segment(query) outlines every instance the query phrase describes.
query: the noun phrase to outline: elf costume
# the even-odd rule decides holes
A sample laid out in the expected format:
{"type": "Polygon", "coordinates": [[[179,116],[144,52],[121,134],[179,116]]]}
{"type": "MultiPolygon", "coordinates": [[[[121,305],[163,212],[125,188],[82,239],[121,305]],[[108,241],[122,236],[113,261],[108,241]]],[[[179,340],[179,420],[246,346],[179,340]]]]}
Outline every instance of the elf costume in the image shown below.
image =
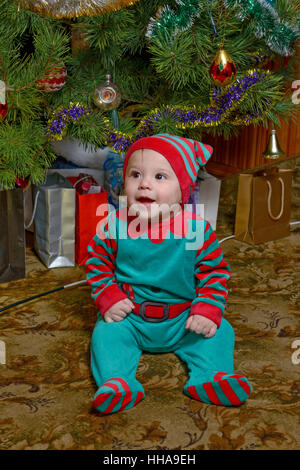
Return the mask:
{"type": "MultiPolygon", "coordinates": [[[[234,331],[223,315],[226,308],[227,282],[230,276],[230,269],[224,259],[215,234],[208,222],[200,218],[185,208],[172,219],[146,228],[136,224],[137,218],[129,217],[127,208],[122,208],[109,214],[88,248],[89,257],[86,263],[87,280],[92,290],[92,296],[99,311],[91,342],[91,369],[98,387],[92,404],[102,413],[107,414],[131,408],[144,398],[145,393],[141,383],[136,380],[136,371],[142,351],[157,352],[173,352],[188,365],[189,377],[183,392],[192,398],[208,403],[229,406],[239,405],[247,399],[251,390],[249,382],[244,376],[233,373],[234,331]],[[201,315],[210,319],[218,325],[214,336],[207,338],[185,328],[187,318],[192,315],[201,315]],[[114,303],[130,297],[136,308],[120,322],[105,322],[103,318],[105,313],[114,303]]],[[[168,160],[176,174],[181,188],[182,205],[186,203],[195,185],[199,167],[205,165],[212,152],[211,147],[192,140],[166,134],[142,138],[133,144],[127,153],[124,164],[124,178],[130,155],[136,150],[147,148],[157,151],[168,160]]]]}

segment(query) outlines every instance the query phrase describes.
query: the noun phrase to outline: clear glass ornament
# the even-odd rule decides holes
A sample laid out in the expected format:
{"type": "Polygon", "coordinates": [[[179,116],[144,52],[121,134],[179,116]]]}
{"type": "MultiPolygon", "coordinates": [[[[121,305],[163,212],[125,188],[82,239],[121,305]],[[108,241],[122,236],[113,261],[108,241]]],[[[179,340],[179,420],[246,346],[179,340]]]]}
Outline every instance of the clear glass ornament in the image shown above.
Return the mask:
{"type": "Polygon", "coordinates": [[[106,81],[102,83],[95,89],[94,94],[94,104],[98,107],[104,110],[111,110],[119,106],[122,96],[120,88],[115,84],[111,80],[111,76],[106,74],[106,81]]]}

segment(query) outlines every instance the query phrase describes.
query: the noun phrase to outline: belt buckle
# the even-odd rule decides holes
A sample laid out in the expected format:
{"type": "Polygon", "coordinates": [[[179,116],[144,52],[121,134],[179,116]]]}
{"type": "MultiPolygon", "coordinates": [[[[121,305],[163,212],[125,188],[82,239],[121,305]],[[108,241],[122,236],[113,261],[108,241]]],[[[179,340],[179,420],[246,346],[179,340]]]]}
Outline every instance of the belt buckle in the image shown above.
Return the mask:
{"type": "Polygon", "coordinates": [[[145,301],[140,304],[139,313],[140,316],[146,321],[155,323],[163,321],[169,318],[169,305],[165,303],[155,302],[145,301]],[[163,307],[163,316],[161,317],[156,317],[146,316],[145,310],[147,309],[145,308],[150,306],[159,307],[163,307]]]}

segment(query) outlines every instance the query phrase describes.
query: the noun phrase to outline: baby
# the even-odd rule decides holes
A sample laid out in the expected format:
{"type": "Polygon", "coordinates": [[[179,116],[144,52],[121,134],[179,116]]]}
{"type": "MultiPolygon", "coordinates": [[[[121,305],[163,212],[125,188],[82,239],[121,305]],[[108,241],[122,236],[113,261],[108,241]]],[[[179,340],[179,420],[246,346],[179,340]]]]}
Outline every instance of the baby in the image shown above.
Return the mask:
{"type": "Polygon", "coordinates": [[[88,258],[86,264],[87,280],[91,287],[92,296],[99,311],[91,342],[91,367],[98,389],[94,397],[93,404],[100,413],[107,414],[132,408],[145,397],[143,386],[136,378],[136,371],[142,351],[155,352],[173,352],[188,365],[189,377],[184,389],[185,395],[206,403],[228,406],[240,405],[248,398],[251,388],[246,377],[235,374],[233,365],[234,333],[230,324],[223,316],[226,306],[227,292],[227,282],[230,276],[230,269],[224,259],[215,234],[209,223],[192,213],[185,206],[195,186],[199,168],[205,165],[212,153],[212,148],[197,141],[167,134],[161,134],[139,139],[129,148],[124,162],[123,177],[127,207],[111,212],[88,247],[88,258]]]}

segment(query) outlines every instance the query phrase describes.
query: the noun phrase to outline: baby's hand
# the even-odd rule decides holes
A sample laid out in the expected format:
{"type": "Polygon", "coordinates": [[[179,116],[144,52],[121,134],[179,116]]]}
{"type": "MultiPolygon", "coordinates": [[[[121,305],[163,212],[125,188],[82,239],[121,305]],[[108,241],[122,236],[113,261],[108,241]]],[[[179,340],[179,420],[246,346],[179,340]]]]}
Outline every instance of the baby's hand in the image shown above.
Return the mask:
{"type": "Polygon", "coordinates": [[[123,299],[119,301],[114,304],[105,312],[104,316],[104,320],[107,322],[113,322],[117,321],[118,322],[123,320],[135,307],[131,300],[127,298],[128,299],[123,299]]]}
{"type": "Polygon", "coordinates": [[[192,315],[187,320],[185,328],[190,330],[193,331],[198,334],[202,334],[205,338],[209,338],[215,335],[217,328],[217,324],[211,320],[203,316],[199,315],[192,315]]]}

